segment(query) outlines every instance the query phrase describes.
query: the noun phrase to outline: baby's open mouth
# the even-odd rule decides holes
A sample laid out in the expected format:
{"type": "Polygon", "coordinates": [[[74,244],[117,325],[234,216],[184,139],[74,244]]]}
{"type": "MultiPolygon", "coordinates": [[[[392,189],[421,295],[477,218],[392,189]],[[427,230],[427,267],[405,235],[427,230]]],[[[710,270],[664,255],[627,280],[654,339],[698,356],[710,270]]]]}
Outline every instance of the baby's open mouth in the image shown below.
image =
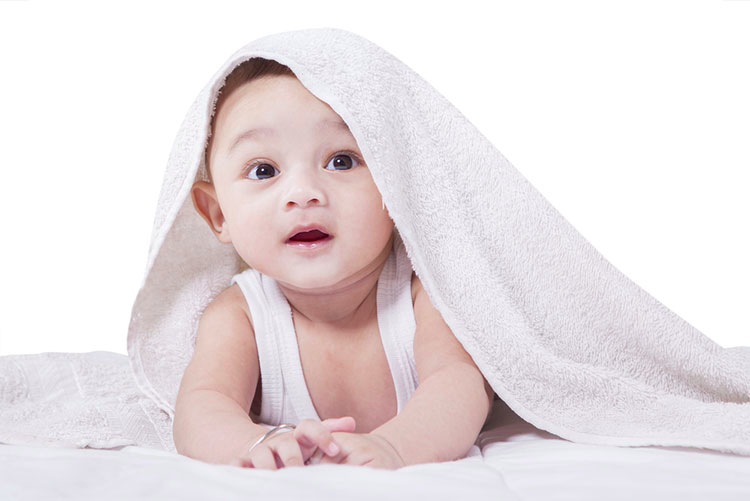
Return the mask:
{"type": "Polygon", "coordinates": [[[296,234],[289,239],[290,241],[294,241],[311,242],[327,238],[331,235],[318,230],[312,230],[310,231],[300,232],[296,234]]]}

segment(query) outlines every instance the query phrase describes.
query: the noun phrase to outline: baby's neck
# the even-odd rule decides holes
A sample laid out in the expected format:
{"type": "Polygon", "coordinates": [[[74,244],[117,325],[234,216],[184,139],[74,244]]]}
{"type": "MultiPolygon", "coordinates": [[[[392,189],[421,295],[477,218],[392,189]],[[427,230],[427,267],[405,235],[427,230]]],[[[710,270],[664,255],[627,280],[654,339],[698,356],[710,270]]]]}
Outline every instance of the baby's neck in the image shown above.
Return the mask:
{"type": "Polygon", "coordinates": [[[344,305],[342,305],[340,311],[335,309],[335,303],[328,302],[326,310],[313,309],[312,314],[301,311],[290,302],[295,328],[298,333],[302,331],[307,335],[321,339],[359,341],[362,336],[369,331],[367,327],[373,320],[377,321],[376,301],[377,279],[373,285],[368,279],[367,283],[369,287],[363,299],[361,295],[363,290],[352,290],[344,305]]]}

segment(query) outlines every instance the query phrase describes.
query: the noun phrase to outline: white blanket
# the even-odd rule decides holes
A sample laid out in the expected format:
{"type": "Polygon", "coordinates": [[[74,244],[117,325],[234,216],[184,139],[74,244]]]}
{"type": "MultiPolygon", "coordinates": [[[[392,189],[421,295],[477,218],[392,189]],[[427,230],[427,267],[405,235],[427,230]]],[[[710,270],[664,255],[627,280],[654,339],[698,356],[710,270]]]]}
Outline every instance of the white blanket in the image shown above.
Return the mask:
{"type": "Polygon", "coordinates": [[[172,453],[151,448],[128,446],[115,450],[76,449],[22,446],[0,446],[0,499],[134,499],[211,499],[234,500],[258,499],[324,501],[343,499],[515,500],[534,501],[574,500],[581,501],[619,500],[744,501],[750,498],[750,462],[748,458],[702,450],[652,447],[632,448],[581,444],[560,439],[523,421],[498,400],[491,419],[485,426],[468,457],[456,461],[408,466],[395,471],[379,470],[346,465],[317,465],[271,471],[209,464],[172,453]]]}
{"type": "Polygon", "coordinates": [[[83,449],[36,448],[27,446],[0,446],[0,499],[114,499],[247,500],[343,500],[422,499],[452,501],[456,499],[489,500],[501,499],[520,500],[508,488],[503,479],[491,466],[484,464],[477,448],[475,456],[452,462],[408,466],[396,471],[331,464],[283,468],[276,471],[209,464],[176,454],[134,446],[126,447],[118,451],[83,449]]]}
{"type": "Polygon", "coordinates": [[[154,223],[146,271],[132,310],[127,350],[133,373],[91,354],[50,354],[33,362],[32,373],[13,357],[2,357],[0,442],[52,444],[106,448],[130,444],[174,451],[170,428],[179,382],[191,356],[200,313],[241,268],[242,261],[231,246],[219,243],[193,208],[189,193],[195,179],[205,179],[203,155],[215,100],[225,77],[236,65],[253,56],[274,59],[290,67],[309,91],[330,105],[349,125],[429,298],[500,397],[516,414],[536,427],[572,441],[588,444],[691,446],[750,456],[750,347],[724,349],[653,298],[605,260],[452,104],[405,64],[380,47],[346,30],[312,29],[277,34],[258,39],[234,53],[209,80],[188,111],[175,140],[166,170],[154,223]],[[74,388],[56,386],[57,370],[75,373],[80,399],[63,400],[74,388]],[[43,413],[40,402],[56,412],[43,413]]]}

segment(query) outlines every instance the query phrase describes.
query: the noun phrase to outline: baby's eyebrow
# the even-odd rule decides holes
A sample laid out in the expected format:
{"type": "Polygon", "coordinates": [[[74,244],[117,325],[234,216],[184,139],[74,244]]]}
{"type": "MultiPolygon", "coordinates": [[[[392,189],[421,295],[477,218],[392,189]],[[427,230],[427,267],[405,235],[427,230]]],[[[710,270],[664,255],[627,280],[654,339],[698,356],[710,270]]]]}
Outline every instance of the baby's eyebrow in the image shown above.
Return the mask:
{"type": "MultiPolygon", "coordinates": [[[[277,133],[274,129],[267,127],[261,127],[257,128],[249,129],[238,134],[232,142],[228,150],[228,155],[241,143],[246,141],[255,140],[258,135],[274,135],[277,133]]],[[[317,123],[317,129],[333,127],[350,133],[350,129],[346,123],[338,119],[324,119],[317,123]]]]}

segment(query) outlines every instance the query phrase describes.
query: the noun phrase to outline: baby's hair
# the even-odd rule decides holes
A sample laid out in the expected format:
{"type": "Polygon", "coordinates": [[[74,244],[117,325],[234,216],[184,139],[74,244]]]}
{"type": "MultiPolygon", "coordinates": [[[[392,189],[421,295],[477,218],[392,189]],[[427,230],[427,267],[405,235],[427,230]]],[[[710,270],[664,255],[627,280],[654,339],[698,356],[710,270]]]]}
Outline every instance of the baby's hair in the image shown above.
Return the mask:
{"type": "Polygon", "coordinates": [[[234,68],[226,78],[223,86],[220,90],[215,104],[214,111],[211,119],[209,139],[204,152],[204,161],[208,182],[213,182],[209,163],[209,158],[215,131],[215,119],[221,107],[228,97],[233,92],[242,85],[265,76],[280,76],[284,75],[296,77],[292,70],[287,66],[276,61],[258,57],[254,57],[245,61],[234,68]]]}

